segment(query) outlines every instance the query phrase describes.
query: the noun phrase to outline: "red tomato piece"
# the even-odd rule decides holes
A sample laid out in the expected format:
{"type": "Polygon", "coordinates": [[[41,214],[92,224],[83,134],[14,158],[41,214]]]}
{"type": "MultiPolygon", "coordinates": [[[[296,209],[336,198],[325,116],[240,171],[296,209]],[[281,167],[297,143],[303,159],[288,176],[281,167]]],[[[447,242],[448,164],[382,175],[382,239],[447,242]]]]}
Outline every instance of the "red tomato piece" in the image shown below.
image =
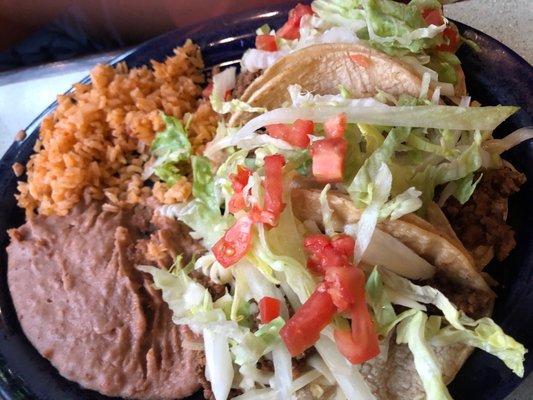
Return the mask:
{"type": "Polygon", "coordinates": [[[362,54],[352,54],[349,56],[352,61],[358,65],[366,69],[370,67],[371,65],[371,60],[369,57],[362,54]]]}
{"type": "Polygon", "coordinates": [[[259,301],[259,305],[260,319],[263,324],[265,324],[271,321],[276,318],[280,315],[280,300],[271,297],[265,296],[259,301]]]}
{"type": "Polygon", "coordinates": [[[345,113],[341,113],[336,116],[327,120],[324,124],[324,128],[325,134],[327,138],[342,138],[346,129],[347,118],[345,113]]]}
{"type": "Polygon", "coordinates": [[[307,148],[310,142],[308,135],[312,134],[314,130],[314,124],[312,120],[307,120],[297,119],[292,126],[291,132],[287,140],[289,144],[302,148],[307,148]]]}
{"type": "Polygon", "coordinates": [[[294,146],[305,148],[308,146],[310,141],[308,135],[314,132],[314,122],[307,120],[303,120],[297,119],[292,125],[286,124],[274,124],[266,126],[268,134],[272,137],[283,140],[294,146]]]}
{"type": "Polygon", "coordinates": [[[264,160],[265,164],[265,177],[264,186],[265,190],[264,205],[264,210],[271,212],[274,216],[277,219],[283,210],[285,206],[283,202],[283,182],[282,169],[285,164],[285,160],[283,156],[284,155],[276,154],[274,155],[266,156],[264,160]]]}
{"type": "Polygon", "coordinates": [[[342,181],[344,169],[344,161],[347,149],[347,141],[343,138],[329,138],[313,142],[311,147],[312,163],[312,171],[316,180],[323,183],[332,182],[338,182],[342,181]]]}
{"type": "Polygon", "coordinates": [[[290,134],[290,125],[284,124],[273,124],[266,126],[267,131],[270,136],[277,139],[286,140],[286,139],[290,134]]]}
{"type": "Polygon", "coordinates": [[[275,36],[269,35],[257,35],[255,41],[255,45],[258,50],[262,50],[272,52],[277,51],[278,49],[275,36]]]}
{"type": "Polygon", "coordinates": [[[277,222],[276,219],[277,219],[275,215],[270,211],[260,209],[257,205],[254,205],[250,211],[249,215],[254,223],[263,223],[271,226],[275,226],[277,222]]]}
{"type": "Polygon", "coordinates": [[[289,16],[287,22],[276,32],[277,36],[287,39],[291,40],[298,39],[300,36],[299,30],[301,19],[304,15],[312,15],[313,13],[311,6],[302,4],[297,4],[296,7],[289,12],[289,16]]]}
{"type": "Polygon", "coordinates": [[[223,267],[227,268],[239,261],[248,251],[251,245],[251,237],[253,222],[249,216],[244,216],[239,219],[212,248],[212,252],[217,260],[223,267]]]}
{"type": "Polygon", "coordinates": [[[238,165],[236,174],[231,174],[230,179],[232,183],[232,188],[237,192],[241,192],[247,184],[250,177],[252,173],[251,170],[241,165],[238,165]]]}
{"type": "Polygon", "coordinates": [[[334,339],[341,354],[352,364],[360,364],[377,356],[380,352],[379,343],[375,341],[370,337],[362,337],[354,338],[350,330],[334,329],[334,339]]]}
{"type": "Polygon", "coordinates": [[[293,357],[298,355],[313,345],[319,339],[320,333],[331,321],[336,310],[330,295],[322,288],[318,287],[309,298],[295,313],[280,330],[280,335],[288,350],[293,357]]]}
{"type": "Polygon", "coordinates": [[[348,310],[355,302],[357,298],[357,291],[361,289],[360,281],[362,280],[364,285],[364,275],[359,269],[352,265],[346,265],[348,266],[336,267],[328,267],[326,270],[324,282],[328,292],[338,310],[342,312],[348,310]]]}
{"type": "Polygon", "coordinates": [[[448,42],[437,46],[437,50],[446,52],[450,52],[454,53],[458,49],[460,42],[460,38],[456,28],[452,26],[449,26],[442,32],[444,40],[448,42]]]}
{"type": "Polygon", "coordinates": [[[444,21],[442,13],[440,9],[424,9],[426,10],[422,10],[422,16],[425,22],[429,25],[433,24],[434,25],[438,26],[443,25],[444,21]]]}
{"type": "Polygon", "coordinates": [[[354,267],[357,272],[357,278],[355,283],[357,287],[355,291],[355,301],[351,307],[350,311],[351,315],[351,331],[336,329],[334,333],[335,341],[340,352],[353,364],[359,364],[375,357],[380,353],[378,336],[369,312],[367,306],[365,295],[365,282],[364,275],[362,271],[354,267]]]}
{"type": "Polygon", "coordinates": [[[243,210],[246,206],[245,200],[244,196],[242,192],[235,192],[232,196],[228,204],[229,212],[234,214],[241,210],[243,210]]]}
{"type": "Polygon", "coordinates": [[[309,253],[309,257],[307,265],[312,271],[323,276],[325,274],[327,269],[331,267],[343,267],[349,264],[349,261],[347,256],[335,250],[331,243],[329,238],[325,235],[319,234],[313,234],[305,238],[304,245],[305,250],[309,253]]]}
{"type": "Polygon", "coordinates": [[[331,243],[334,249],[339,253],[345,255],[350,259],[353,258],[354,254],[355,244],[355,240],[351,236],[344,234],[340,234],[332,237],[331,239],[331,243]]]}

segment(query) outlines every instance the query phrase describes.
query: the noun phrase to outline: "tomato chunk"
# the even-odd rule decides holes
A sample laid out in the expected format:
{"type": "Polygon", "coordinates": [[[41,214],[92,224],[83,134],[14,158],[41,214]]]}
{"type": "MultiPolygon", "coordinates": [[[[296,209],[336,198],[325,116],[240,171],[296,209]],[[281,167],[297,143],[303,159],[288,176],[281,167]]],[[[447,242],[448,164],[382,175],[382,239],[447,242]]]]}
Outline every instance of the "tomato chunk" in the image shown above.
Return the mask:
{"type": "Polygon", "coordinates": [[[361,278],[364,284],[364,275],[359,269],[352,265],[347,266],[335,267],[329,267],[326,269],[324,281],[328,292],[332,298],[333,302],[339,311],[343,312],[347,310],[355,303],[356,299],[357,291],[361,289],[360,284],[361,278]]]}
{"type": "Polygon", "coordinates": [[[331,243],[334,249],[339,253],[347,256],[350,260],[354,257],[355,244],[355,240],[351,236],[344,234],[340,234],[332,237],[331,239],[331,243]]]}
{"type": "Polygon", "coordinates": [[[241,210],[243,210],[246,206],[246,204],[244,196],[242,192],[235,192],[230,199],[228,206],[229,212],[233,213],[234,214],[241,210]]]}
{"type": "Polygon", "coordinates": [[[329,138],[313,142],[311,147],[312,161],[312,171],[316,180],[323,183],[332,182],[338,182],[342,181],[344,169],[344,161],[347,149],[347,141],[343,138],[329,138]]]}
{"type": "Polygon", "coordinates": [[[348,258],[334,249],[329,239],[326,235],[318,234],[308,235],[304,240],[304,248],[309,253],[309,257],[307,265],[314,272],[321,275],[325,274],[327,268],[334,267],[341,267],[347,265],[349,262],[348,258]]]}
{"type": "Polygon", "coordinates": [[[283,140],[296,147],[305,148],[308,146],[310,141],[308,135],[313,133],[314,129],[314,123],[309,120],[305,120],[297,119],[292,125],[288,124],[274,124],[266,126],[268,134],[272,137],[283,140]]]}
{"type": "Polygon", "coordinates": [[[258,206],[254,205],[250,211],[249,214],[252,219],[254,223],[263,223],[271,226],[275,226],[277,222],[277,217],[271,211],[263,210],[258,206]]]}
{"type": "Polygon", "coordinates": [[[243,190],[247,183],[252,172],[247,168],[243,166],[238,165],[236,174],[231,174],[230,179],[232,183],[232,187],[234,191],[233,195],[229,202],[228,206],[230,213],[235,213],[245,208],[246,205],[245,202],[243,190]]]}
{"type": "Polygon", "coordinates": [[[352,364],[360,364],[379,355],[379,343],[371,338],[362,336],[354,338],[350,330],[334,329],[334,340],[341,354],[352,364]]]}
{"type": "Polygon", "coordinates": [[[257,49],[272,52],[277,51],[278,49],[275,36],[269,35],[257,35],[255,41],[255,45],[257,49]]]}
{"type": "Polygon", "coordinates": [[[438,26],[443,25],[444,21],[442,13],[440,9],[424,9],[426,10],[422,10],[422,16],[425,22],[429,25],[433,24],[434,25],[438,26]]]}
{"type": "Polygon", "coordinates": [[[355,297],[355,302],[350,306],[351,322],[351,331],[335,329],[334,334],[335,341],[340,352],[353,364],[359,364],[375,357],[380,353],[378,336],[369,312],[367,306],[365,295],[365,282],[364,275],[362,271],[354,267],[356,280],[350,283],[356,286],[354,291],[355,297]]]}
{"type": "Polygon", "coordinates": [[[271,297],[265,296],[259,301],[259,305],[260,319],[263,324],[265,324],[271,321],[276,318],[280,315],[280,300],[271,297]]]}
{"type": "Polygon", "coordinates": [[[285,160],[283,156],[284,155],[276,154],[274,155],[266,156],[264,160],[265,164],[265,177],[264,186],[265,190],[264,205],[264,209],[272,213],[276,219],[279,217],[285,206],[283,202],[283,182],[282,169],[285,164],[285,160]]]}
{"type": "Polygon", "coordinates": [[[327,120],[324,125],[325,134],[327,138],[342,138],[346,129],[347,118],[345,113],[341,113],[334,117],[327,120]]]}
{"type": "Polygon", "coordinates": [[[448,42],[437,46],[437,50],[446,52],[450,52],[454,53],[458,48],[460,44],[460,40],[459,35],[455,27],[449,25],[442,33],[444,40],[448,42]]]}
{"type": "Polygon", "coordinates": [[[312,15],[313,13],[311,6],[302,4],[297,4],[296,7],[289,12],[289,16],[287,21],[281,28],[277,30],[276,34],[280,37],[291,40],[298,39],[300,36],[299,29],[302,17],[305,15],[312,15]]]}
{"type": "Polygon", "coordinates": [[[331,321],[336,310],[330,295],[322,288],[318,287],[309,298],[295,313],[280,330],[280,335],[288,350],[293,357],[300,354],[313,345],[319,339],[320,333],[331,321]]]}
{"type": "Polygon", "coordinates": [[[239,261],[248,251],[251,245],[251,237],[253,222],[251,218],[247,215],[238,220],[213,247],[212,251],[216,259],[223,267],[227,268],[239,261]]]}

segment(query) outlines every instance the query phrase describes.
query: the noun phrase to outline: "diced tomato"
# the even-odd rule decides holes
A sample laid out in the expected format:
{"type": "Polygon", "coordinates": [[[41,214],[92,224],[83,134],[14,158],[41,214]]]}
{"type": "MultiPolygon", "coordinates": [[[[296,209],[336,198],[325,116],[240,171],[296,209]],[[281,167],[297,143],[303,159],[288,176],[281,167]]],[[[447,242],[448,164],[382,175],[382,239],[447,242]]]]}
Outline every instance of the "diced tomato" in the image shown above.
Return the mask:
{"type": "Polygon", "coordinates": [[[241,192],[247,184],[250,177],[252,173],[251,170],[241,165],[238,165],[236,174],[231,174],[230,179],[232,183],[232,188],[237,192],[241,192]]]}
{"type": "Polygon", "coordinates": [[[225,268],[229,267],[239,261],[248,251],[251,245],[251,237],[253,222],[251,218],[247,215],[238,220],[212,248],[212,252],[219,263],[225,268]]]}
{"type": "Polygon", "coordinates": [[[312,171],[316,180],[323,183],[332,182],[338,182],[342,181],[344,169],[344,161],[347,149],[347,141],[343,138],[329,138],[313,142],[311,147],[312,161],[312,171]]]}
{"type": "Polygon", "coordinates": [[[324,282],[328,292],[338,310],[342,312],[348,310],[355,302],[357,298],[357,291],[361,289],[360,281],[362,280],[364,285],[364,273],[356,267],[352,265],[346,265],[348,266],[336,267],[329,267],[326,269],[324,282]]]}
{"type": "Polygon", "coordinates": [[[331,239],[331,243],[334,249],[339,253],[347,256],[350,260],[354,257],[355,241],[351,236],[344,234],[340,234],[332,237],[331,239]]]}
{"type": "Polygon", "coordinates": [[[347,360],[353,364],[360,364],[377,356],[380,352],[379,347],[379,343],[371,337],[363,337],[353,338],[351,330],[334,329],[334,339],[339,351],[347,360]]]}
{"type": "Polygon", "coordinates": [[[300,354],[310,347],[319,339],[320,333],[331,321],[336,310],[330,295],[319,286],[308,299],[295,313],[280,330],[280,335],[290,353],[293,357],[300,354]]]}
{"type": "Polygon", "coordinates": [[[458,49],[460,42],[460,38],[458,32],[454,26],[447,26],[443,33],[442,32],[444,40],[448,42],[442,44],[437,47],[437,50],[446,52],[450,52],[454,53],[458,49]]]}
{"type": "Polygon", "coordinates": [[[359,364],[375,357],[379,354],[379,342],[377,333],[370,315],[368,311],[365,295],[365,285],[364,274],[358,269],[354,267],[357,272],[357,279],[351,283],[356,285],[355,292],[355,301],[350,308],[351,318],[351,332],[346,330],[335,330],[334,335],[335,341],[340,352],[353,364],[359,364]]]}
{"type": "Polygon", "coordinates": [[[280,315],[280,300],[271,297],[265,296],[259,301],[259,305],[260,319],[263,324],[265,324],[271,321],[276,318],[280,315]]]}
{"type": "Polygon", "coordinates": [[[278,139],[285,140],[290,134],[290,125],[279,123],[281,124],[273,124],[266,126],[267,131],[270,136],[278,139]]]}
{"type": "Polygon", "coordinates": [[[311,6],[302,4],[297,4],[296,7],[289,12],[289,16],[287,22],[281,28],[277,30],[276,34],[280,37],[291,40],[298,39],[300,35],[299,30],[301,19],[304,15],[312,15],[313,13],[311,6]]]}
{"type": "Polygon", "coordinates": [[[233,195],[229,202],[228,206],[230,213],[235,213],[245,208],[246,205],[245,202],[243,190],[247,183],[251,175],[251,171],[247,168],[243,166],[238,165],[236,174],[231,174],[230,179],[232,183],[232,187],[234,191],[233,195]]]}
{"type": "Polygon", "coordinates": [[[339,138],[343,137],[346,129],[347,118],[345,113],[341,113],[336,116],[327,120],[324,124],[324,128],[325,134],[327,138],[339,138]]]}
{"type": "Polygon", "coordinates": [[[284,155],[276,154],[274,155],[266,156],[264,160],[265,164],[265,177],[264,186],[265,190],[264,203],[264,210],[271,212],[274,216],[277,219],[283,210],[285,206],[283,202],[283,182],[282,169],[285,164],[285,160],[283,156],[284,155]]]}
{"type": "Polygon", "coordinates": [[[309,257],[307,265],[312,271],[320,275],[324,275],[329,267],[343,267],[349,265],[349,260],[347,256],[339,252],[335,249],[326,235],[318,234],[308,235],[304,240],[304,248],[309,253],[309,257]]]}
{"type": "Polygon", "coordinates": [[[306,148],[309,144],[310,141],[308,135],[313,133],[314,129],[314,122],[307,120],[303,120],[297,119],[292,125],[286,124],[274,124],[266,126],[268,134],[272,137],[284,140],[290,144],[302,148],[306,148]]]}
{"type": "Polygon", "coordinates": [[[263,223],[274,227],[277,223],[277,217],[270,211],[260,209],[258,205],[254,205],[250,211],[249,214],[252,219],[253,223],[263,223]]]}
{"type": "Polygon", "coordinates": [[[258,50],[262,50],[266,51],[273,52],[278,50],[275,36],[269,35],[257,35],[255,41],[255,45],[258,50]]]}
{"type": "Polygon", "coordinates": [[[308,135],[312,134],[314,130],[314,125],[313,121],[307,120],[297,119],[292,126],[291,133],[287,141],[291,144],[298,147],[303,148],[307,148],[310,142],[308,135]]]}
{"type": "Polygon", "coordinates": [[[352,61],[358,65],[366,69],[370,67],[371,65],[371,60],[368,56],[361,54],[352,54],[349,56],[352,61]]]}
{"type": "Polygon", "coordinates": [[[429,25],[433,24],[434,25],[438,26],[443,25],[444,21],[442,13],[440,9],[424,9],[426,10],[422,10],[422,16],[425,22],[429,25]]]}
{"type": "Polygon", "coordinates": [[[241,210],[243,210],[246,206],[246,204],[244,196],[242,192],[235,192],[232,196],[228,204],[228,206],[229,212],[234,214],[241,210]]]}

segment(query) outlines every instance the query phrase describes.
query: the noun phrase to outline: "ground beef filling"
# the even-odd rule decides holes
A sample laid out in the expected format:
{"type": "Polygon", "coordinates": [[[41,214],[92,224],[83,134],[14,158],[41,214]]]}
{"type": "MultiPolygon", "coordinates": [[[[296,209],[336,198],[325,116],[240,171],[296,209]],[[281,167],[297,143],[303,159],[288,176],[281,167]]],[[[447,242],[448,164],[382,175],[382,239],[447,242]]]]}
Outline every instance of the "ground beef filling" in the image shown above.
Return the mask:
{"type": "MultiPolygon", "coordinates": [[[[469,288],[463,285],[458,285],[458,283],[449,279],[445,274],[437,272],[434,277],[427,281],[423,282],[424,285],[428,285],[439,290],[455,305],[469,316],[476,319],[486,316],[485,314],[489,308],[493,298],[490,293],[480,290],[469,288]]],[[[439,309],[430,305],[428,307],[430,314],[441,314],[439,309]]]]}
{"type": "Polygon", "coordinates": [[[255,79],[261,75],[261,71],[251,72],[246,71],[242,71],[238,74],[235,87],[233,91],[233,98],[240,98],[248,87],[255,79]]]}
{"type": "Polygon", "coordinates": [[[501,261],[507,257],[516,244],[513,229],[505,222],[507,211],[508,198],[519,189],[526,179],[523,174],[506,167],[495,170],[488,170],[483,172],[483,176],[472,196],[463,206],[454,197],[447,200],[443,209],[458,237],[468,250],[473,250],[479,246],[493,246],[496,258],[501,261]]]}

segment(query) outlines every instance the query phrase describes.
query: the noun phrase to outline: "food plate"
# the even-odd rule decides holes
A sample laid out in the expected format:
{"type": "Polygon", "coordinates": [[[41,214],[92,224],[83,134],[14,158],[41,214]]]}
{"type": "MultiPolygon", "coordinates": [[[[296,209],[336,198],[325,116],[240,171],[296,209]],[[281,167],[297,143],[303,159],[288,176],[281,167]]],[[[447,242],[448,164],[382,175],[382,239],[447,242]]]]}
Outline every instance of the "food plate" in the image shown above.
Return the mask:
{"type": "MultiPolygon", "coordinates": [[[[10,166],[15,162],[26,164],[36,139],[41,118],[57,107],[54,102],[27,128],[28,136],[24,141],[14,143],[0,162],[0,286],[0,395],[6,399],[103,399],[107,397],[85,390],[61,377],[48,361],[42,358],[25,337],[18,322],[10,297],[6,280],[7,260],[5,249],[8,243],[7,229],[20,225],[23,221],[23,213],[17,206],[14,196],[17,181],[10,166]]],[[[506,158],[528,176],[528,181],[520,192],[511,199],[509,220],[517,235],[517,247],[503,263],[493,262],[487,271],[500,283],[494,319],[505,331],[529,348],[533,348],[533,335],[530,331],[533,324],[533,293],[530,289],[533,283],[533,217],[528,208],[533,202],[533,141],[515,147],[506,154],[506,158]]],[[[503,132],[511,132],[520,127],[533,125],[533,68],[510,49],[479,31],[457,23],[461,34],[479,44],[479,52],[463,46],[458,55],[462,61],[470,94],[484,105],[519,105],[522,109],[498,128],[494,135],[499,138],[503,132]]],[[[202,48],[205,62],[209,68],[218,65],[225,66],[237,63],[245,49],[253,45],[255,28],[265,23],[279,27],[286,18],[290,6],[278,6],[230,16],[168,33],[152,40],[115,59],[113,63],[124,61],[131,67],[147,64],[151,58],[161,61],[189,37],[202,48]]],[[[520,380],[497,359],[480,351],[476,351],[450,386],[451,394],[457,399],[479,398],[486,399],[502,399],[520,384],[520,380]]],[[[526,355],[525,376],[533,370],[533,356],[526,355]]]]}

